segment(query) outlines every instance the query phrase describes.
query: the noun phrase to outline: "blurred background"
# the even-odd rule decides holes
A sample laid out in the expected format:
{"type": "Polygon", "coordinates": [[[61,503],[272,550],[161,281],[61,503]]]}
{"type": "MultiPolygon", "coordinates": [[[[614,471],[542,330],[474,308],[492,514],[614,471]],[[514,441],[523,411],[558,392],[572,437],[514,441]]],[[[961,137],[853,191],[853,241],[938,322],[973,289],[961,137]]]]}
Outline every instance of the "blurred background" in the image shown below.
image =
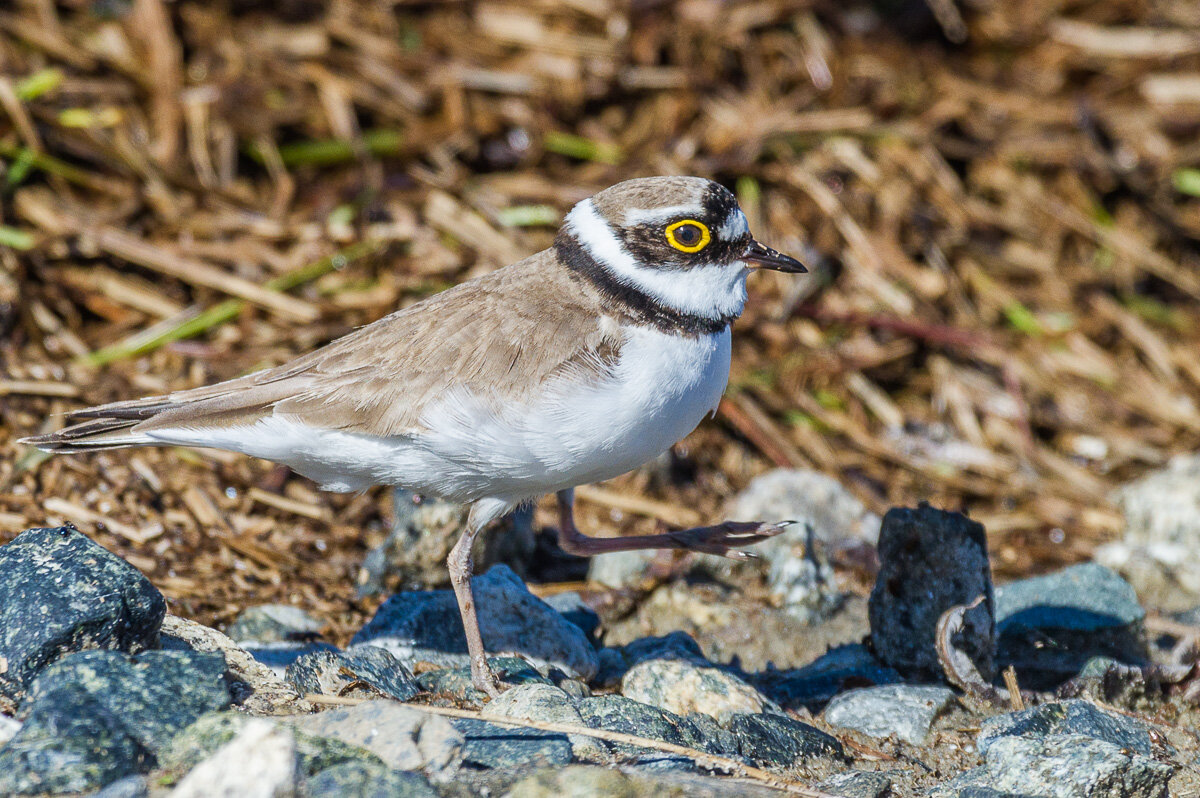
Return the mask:
{"type": "MultiPolygon", "coordinates": [[[[665,459],[581,495],[582,528],[608,535],[721,519],[734,494],[771,468],[807,468],[832,476],[874,512],[922,501],[967,512],[985,524],[998,577],[1035,574],[1103,552],[1145,592],[1183,593],[1179,610],[1200,603],[1200,586],[1145,565],[1147,541],[1127,542],[1122,488],[1196,449],[1200,434],[1200,9],[1193,0],[750,0],[528,0],[521,2],[18,0],[0,13],[0,544],[27,527],[70,521],[147,573],[179,614],[222,625],[246,605],[274,601],[304,605],[338,630],[356,629],[379,601],[357,591],[364,557],[386,539],[393,515],[386,491],[331,496],[272,464],[217,452],[155,449],[47,459],[14,439],[58,426],[68,408],[191,387],[278,363],[422,297],[546,247],[571,204],[623,178],[664,173],[710,176],[735,190],[758,238],[809,263],[811,276],[753,275],[747,313],[735,326],[732,384],[718,413],[665,459]]],[[[848,584],[870,588],[870,556],[837,563],[848,584]]],[[[1183,462],[1167,473],[1200,486],[1200,467],[1183,462]]],[[[546,504],[534,525],[554,525],[546,504]]],[[[573,571],[540,581],[580,580],[573,571]]]]}

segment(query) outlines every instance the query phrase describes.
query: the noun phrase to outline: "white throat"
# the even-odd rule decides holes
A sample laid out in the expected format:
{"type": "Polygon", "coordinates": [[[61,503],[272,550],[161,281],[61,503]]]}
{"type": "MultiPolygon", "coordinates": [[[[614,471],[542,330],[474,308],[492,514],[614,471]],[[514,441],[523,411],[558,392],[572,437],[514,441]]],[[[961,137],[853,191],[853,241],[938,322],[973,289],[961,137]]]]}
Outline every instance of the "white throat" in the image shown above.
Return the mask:
{"type": "Polygon", "coordinates": [[[687,314],[712,319],[735,317],[741,314],[747,298],[745,282],[748,270],[741,261],[701,266],[685,270],[658,269],[651,265],[644,265],[631,255],[613,230],[596,209],[591,199],[586,199],[575,206],[564,220],[570,231],[595,260],[621,282],[646,294],[662,305],[687,314]]]}

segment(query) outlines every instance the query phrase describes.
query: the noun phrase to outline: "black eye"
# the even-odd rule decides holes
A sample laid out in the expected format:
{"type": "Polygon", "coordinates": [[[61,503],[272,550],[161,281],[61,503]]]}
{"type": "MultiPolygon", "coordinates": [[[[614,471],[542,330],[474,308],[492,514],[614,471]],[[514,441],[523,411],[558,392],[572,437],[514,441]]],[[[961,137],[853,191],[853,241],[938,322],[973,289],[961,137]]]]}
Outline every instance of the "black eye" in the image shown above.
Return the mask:
{"type": "Polygon", "coordinates": [[[702,237],[702,233],[698,226],[691,224],[686,224],[674,230],[676,239],[682,244],[686,246],[693,246],[698,243],[702,237]]]}

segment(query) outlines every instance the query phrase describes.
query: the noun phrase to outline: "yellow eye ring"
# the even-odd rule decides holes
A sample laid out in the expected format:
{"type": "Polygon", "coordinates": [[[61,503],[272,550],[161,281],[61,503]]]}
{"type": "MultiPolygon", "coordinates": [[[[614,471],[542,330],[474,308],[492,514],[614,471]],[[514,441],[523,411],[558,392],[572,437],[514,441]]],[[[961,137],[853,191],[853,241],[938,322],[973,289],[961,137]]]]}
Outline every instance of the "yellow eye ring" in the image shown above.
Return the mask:
{"type": "Polygon", "coordinates": [[[698,220],[686,219],[670,224],[665,231],[665,236],[669,244],[676,249],[686,253],[695,253],[705,248],[711,241],[711,234],[708,227],[698,220]],[[676,237],[676,231],[685,226],[692,226],[698,228],[700,232],[699,240],[689,245],[682,242],[676,237]]]}

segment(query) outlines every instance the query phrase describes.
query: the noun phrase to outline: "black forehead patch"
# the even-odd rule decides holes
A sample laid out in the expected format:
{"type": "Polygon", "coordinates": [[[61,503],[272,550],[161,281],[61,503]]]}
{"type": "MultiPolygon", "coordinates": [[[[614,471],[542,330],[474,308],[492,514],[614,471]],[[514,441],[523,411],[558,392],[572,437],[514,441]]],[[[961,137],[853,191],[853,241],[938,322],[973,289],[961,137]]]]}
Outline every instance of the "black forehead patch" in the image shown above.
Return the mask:
{"type": "Polygon", "coordinates": [[[710,182],[704,193],[701,203],[705,210],[706,220],[719,225],[729,218],[730,214],[739,207],[735,195],[725,187],[715,182],[710,182]]]}

